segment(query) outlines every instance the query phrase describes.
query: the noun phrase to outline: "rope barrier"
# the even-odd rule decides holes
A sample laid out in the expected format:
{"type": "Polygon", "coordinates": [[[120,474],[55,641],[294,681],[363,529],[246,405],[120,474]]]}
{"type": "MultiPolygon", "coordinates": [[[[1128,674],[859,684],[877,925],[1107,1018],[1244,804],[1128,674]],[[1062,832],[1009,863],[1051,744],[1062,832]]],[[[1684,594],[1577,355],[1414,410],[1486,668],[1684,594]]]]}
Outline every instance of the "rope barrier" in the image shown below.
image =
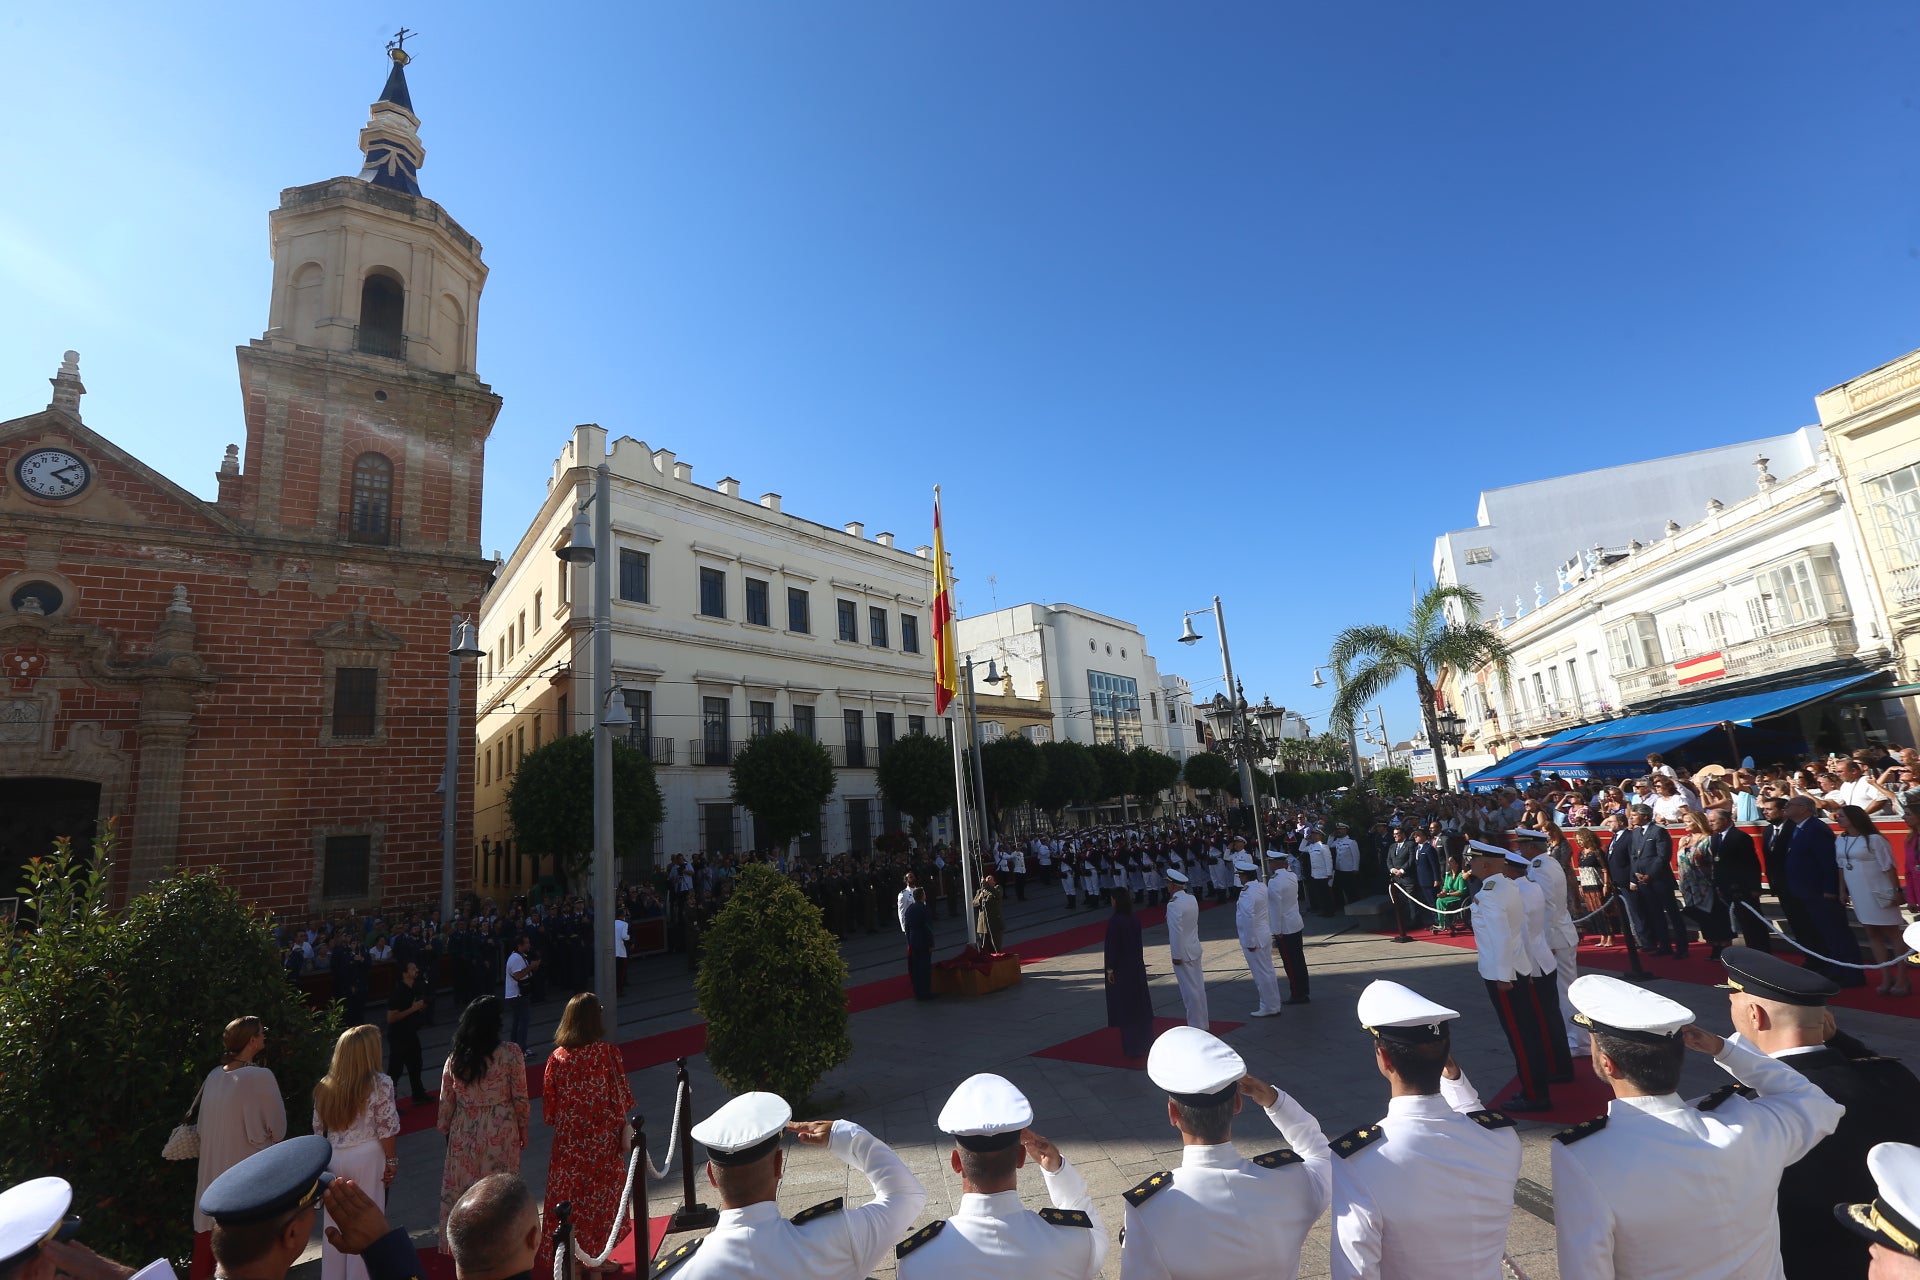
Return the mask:
{"type": "Polygon", "coordinates": [[[1618,894],[1612,894],[1599,907],[1585,915],[1572,919],[1570,923],[1577,925],[1607,912],[1618,900],[1618,894]]]}
{"type": "Polygon", "coordinates": [[[1400,885],[1396,883],[1389,887],[1423,910],[1438,915],[1455,915],[1463,913],[1470,909],[1470,904],[1452,909],[1443,909],[1429,904],[1409,893],[1400,885]]]}
{"type": "Polygon", "coordinates": [[[1748,902],[1742,901],[1738,904],[1764,923],[1776,935],[1805,954],[1825,964],[1860,971],[1869,971],[1887,968],[1902,963],[1909,957],[1919,953],[1910,950],[1893,959],[1875,964],[1858,964],[1831,959],[1802,945],[1779,928],[1775,922],[1748,902]]]}
{"type": "MultiPolygon", "coordinates": [[[[604,1248],[598,1256],[589,1255],[579,1246],[577,1234],[572,1240],[572,1256],[588,1269],[603,1268],[610,1258],[621,1236],[621,1226],[632,1216],[634,1183],[639,1174],[642,1154],[654,1180],[663,1180],[670,1175],[678,1148],[681,1116],[688,1090],[677,1090],[669,1147],[663,1162],[657,1165],[643,1146],[636,1146],[630,1154],[625,1183],[621,1191],[615,1216],[609,1228],[604,1248]]],[[[556,1250],[554,1262],[554,1280],[566,1280],[564,1271],[565,1257],[556,1250]]]]}

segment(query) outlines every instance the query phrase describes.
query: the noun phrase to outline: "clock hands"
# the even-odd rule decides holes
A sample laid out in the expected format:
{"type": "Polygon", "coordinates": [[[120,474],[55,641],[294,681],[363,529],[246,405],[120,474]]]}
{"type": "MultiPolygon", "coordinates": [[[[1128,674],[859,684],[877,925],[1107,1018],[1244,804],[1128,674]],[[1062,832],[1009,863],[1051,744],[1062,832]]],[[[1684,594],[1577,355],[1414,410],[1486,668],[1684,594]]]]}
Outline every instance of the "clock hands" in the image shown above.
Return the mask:
{"type": "Polygon", "coordinates": [[[84,476],[84,468],[77,462],[73,462],[51,472],[52,476],[65,484],[76,485],[80,483],[84,476]]]}

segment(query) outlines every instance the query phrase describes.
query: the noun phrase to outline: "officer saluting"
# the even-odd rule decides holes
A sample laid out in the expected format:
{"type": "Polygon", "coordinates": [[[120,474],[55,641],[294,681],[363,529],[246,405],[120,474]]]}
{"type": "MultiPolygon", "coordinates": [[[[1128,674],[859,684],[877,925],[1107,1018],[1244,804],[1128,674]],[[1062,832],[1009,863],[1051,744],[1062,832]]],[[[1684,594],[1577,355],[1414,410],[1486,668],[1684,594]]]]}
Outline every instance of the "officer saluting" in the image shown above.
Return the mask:
{"type": "Polygon", "coordinates": [[[1305,1235],[1329,1204],[1331,1153],[1319,1123],[1287,1094],[1247,1073],[1241,1056],[1209,1032],[1182,1026],[1165,1031],[1153,1045],[1148,1058],[1149,1079],[1168,1094],[1167,1120],[1182,1133],[1183,1157],[1180,1169],[1156,1173],[1126,1192],[1120,1280],[1294,1280],[1305,1235]],[[1259,1104],[1289,1145],[1249,1160],[1241,1156],[1232,1142],[1232,1124],[1245,1096],[1259,1104]]]}
{"type": "Polygon", "coordinates": [[[1870,1242],[1869,1253],[1871,1280],[1920,1280],[1920,1147],[1902,1143],[1882,1143],[1869,1150],[1866,1167],[1875,1186],[1875,1197],[1868,1203],[1840,1203],[1832,1208],[1837,1220],[1870,1242]]]}
{"type": "Polygon", "coordinates": [[[708,1151],[708,1179],[719,1191],[723,1211],[712,1233],[664,1254],[654,1268],[654,1278],[673,1273],[675,1280],[752,1275],[767,1280],[854,1280],[868,1275],[925,1205],[926,1191],[897,1155],[857,1124],[844,1120],[791,1123],[791,1107],[776,1094],[754,1091],[736,1097],[689,1131],[708,1151]],[[838,1196],[783,1221],[775,1201],[785,1161],[780,1137],[790,1130],[804,1145],[821,1146],[869,1178],[876,1199],[849,1210],[838,1196]]]}
{"type": "Polygon", "coordinates": [[[81,1218],[68,1215],[73,1196],[71,1185],[59,1177],[41,1177],[20,1184],[0,1193],[0,1275],[10,1280],[53,1280],[56,1272],[73,1277],[126,1277],[130,1280],[173,1280],[174,1272],[163,1258],[136,1272],[106,1258],[71,1240],[80,1227],[81,1218]]]}
{"type": "Polygon", "coordinates": [[[1605,1116],[1557,1134],[1551,1154],[1559,1267],[1561,1280],[1772,1280],[1782,1274],[1775,1200],[1783,1167],[1802,1158],[1838,1124],[1844,1109],[1791,1067],[1698,1028],[1686,1006],[1609,976],[1584,974],[1569,988],[1577,1024],[1591,1031],[1593,1068],[1616,1094],[1605,1116]],[[1688,1048],[1708,1054],[1737,1081],[1690,1105],[1676,1093],[1688,1048]]]}
{"type": "Polygon", "coordinates": [[[1836,1027],[1825,1002],[1841,988],[1823,974],[1760,951],[1738,946],[1723,950],[1734,1037],[1805,1076],[1846,1110],[1836,1129],[1801,1160],[1788,1166],[1781,1179],[1778,1203],[1782,1262],[1787,1280],[1843,1280],[1867,1276],[1867,1259],[1827,1210],[1838,1196],[1857,1201],[1871,1198],[1874,1185],[1867,1168],[1868,1151],[1879,1142],[1920,1143],[1920,1081],[1897,1059],[1880,1056],[1836,1027]]]}
{"type": "Polygon", "coordinates": [[[895,1247],[901,1280],[967,1280],[999,1276],[1038,1280],[1089,1280],[1098,1275],[1107,1251],[1106,1235],[1085,1180],[1047,1139],[1030,1130],[1033,1109],[1017,1087],[996,1074],[975,1074],[956,1088],[937,1119],[938,1128],[956,1139],[949,1160],[962,1179],[963,1194],[955,1216],[926,1225],[895,1247]],[[1018,1171],[1030,1154],[1039,1162],[1053,1207],[1037,1213],[1023,1207],[1018,1189],[1018,1171]]]}
{"type": "Polygon", "coordinates": [[[1356,1009],[1361,1025],[1373,1035],[1375,1066],[1393,1087],[1386,1118],[1334,1140],[1332,1276],[1394,1279],[1431,1276],[1438,1269],[1459,1280],[1500,1280],[1515,1186],[1521,1170],[1521,1145],[1510,1118],[1481,1108],[1481,1099],[1450,1056],[1450,1023],[1460,1015],[1393,981],[1373,981],[1361,992],[1356,1009]]]}

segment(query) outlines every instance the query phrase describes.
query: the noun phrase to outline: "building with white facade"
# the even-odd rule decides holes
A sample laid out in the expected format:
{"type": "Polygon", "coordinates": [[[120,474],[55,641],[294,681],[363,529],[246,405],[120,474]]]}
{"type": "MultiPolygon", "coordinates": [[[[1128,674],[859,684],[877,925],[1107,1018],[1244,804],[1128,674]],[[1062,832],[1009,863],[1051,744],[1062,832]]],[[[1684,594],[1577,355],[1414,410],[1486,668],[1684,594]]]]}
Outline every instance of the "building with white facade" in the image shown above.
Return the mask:
{"type": "Polygon", "coordinates": [[[1161,676],[1161,710],[1166,722],[1167,753],[1183,761],[1190,755],[1203,748],[1193,706],[1192,686],[1186,677],[1164,672],[1161,676]]]}
{"type": "MultiPolygon", "coordinates": [[[[1581,520],[1541,519],[1527,540],[1538,564],[1510,563],[1508,574],[1561,575],[1561,588],[1517,613],[1499,609],[1492,618],[1513,651],[1509,680],[1504,686],[1493,669],[1451,674],[1444,696],[1466,721],[1468,740],[1478,750],[1504,753],[1532,746],[1580,725],[1700,705],[1723,700],[1874,674],[1892,658],[1885,619],[1839,470],[1815,431],[1812,454],[1798,470],[1776,478],[1777,462],[1747,460],[1742,488],[1723,487],[1692,512],[1673,512],[1656,537],[1593,548],[1581,520]]],[[[1855,725],[1843,736],[1837,723],[1821,723],[1835,708],[1810,706],[1787,727],[1810,742],[1850,735],[1904,742],[1905,726],[1897,705],[1863,694],[1845,712],[1855,725]]],[[[1581,491],[1580,510],[1605,509],[1620,489],[1612,481],[1581,491]]],[[[1732,744],[1716,741],[1716,754],[1724,756],[1732,744]]]]}
{"type": "Polygon", "coordinates": [[[1565,589],[1567,576],[1594,547],[1625,547],[1635,540],[1648,545],[1663,539],[1668,522],[1692,523],[1711,501],[1731,502],[1754,489],[1755,457],[1769,458],[1773,473],[1794,476],[1812,465],[1823,444],[1819,427],[1809,427],[1783,435],[1487,490],[1480,493],[1475,526],[1436,537],[1432,568],[1436,583],[1465,585],[1481,594],[1484,618],[1525,616],[1565,589]]]}
{"type": "MultiPolygon", "coordinates": [[[[1038,690],[1053,708],[1053,737],[1088,744],[1118,742],[1129,749],[1142,744],[1168,753],[1172,731],[1161,674],[1137,626],[1075,605],[1028,603],[957,621],[956,638],[961,661],[971,655],[976,665],[976,682],[991,660],[1022,694],[1038,690]]],[[[1193,747],[1190,687],[1184,696],[1185,736],[1193,747]]]]}
{"type": "Polygon", "coordinates": [[[801,851],[866,851],[875,836],[901,824],[882,802],[872,766],[898,736],[925,731],[932,715],[931,548],[898,549],[890,532],[867,536],[858,522],[832,527],[783,512],[777,492],[746,499],[734,477],[701,486],[674,452],[622,437],[609,448],[602,427],[576,426],[552,470],[545,502],[498,575],[481,614],[476,837],[481,841],[481,892],[522,888],[542,872],[514,842],[503,806],[507,785],[524,754],[560,733],[586,733],[593,725],[591,647],[592,566],[567,566],[554,553],[568,543],[575,508],[590,495],[600,461],[611,465],[613,547],[596,549],[612,573],[614,674],[634,721],[628,740],[652,756],[666,806],[655,854],[734,851],[757,847],[750,815],[731,804],[729,766],[738,748],[755,735],[792,727],[827,745],[838,770],[839,786],[801,851]]]}

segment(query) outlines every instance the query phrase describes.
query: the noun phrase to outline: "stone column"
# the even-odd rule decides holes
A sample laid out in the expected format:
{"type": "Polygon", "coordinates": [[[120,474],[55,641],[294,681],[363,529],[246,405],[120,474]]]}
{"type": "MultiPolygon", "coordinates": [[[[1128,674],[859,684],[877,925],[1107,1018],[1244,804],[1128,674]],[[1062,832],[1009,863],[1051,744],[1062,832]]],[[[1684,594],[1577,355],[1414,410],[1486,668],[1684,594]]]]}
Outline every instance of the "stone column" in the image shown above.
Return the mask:
{"type": "Polygon", "coordinates": [[[163,878],[176,859],[186,748],[194,733],[193,686],[169,680],[151,680],[143,683],[138,734],[138,775],[128,888],[129,895],[137,894],[163,878]]]}

